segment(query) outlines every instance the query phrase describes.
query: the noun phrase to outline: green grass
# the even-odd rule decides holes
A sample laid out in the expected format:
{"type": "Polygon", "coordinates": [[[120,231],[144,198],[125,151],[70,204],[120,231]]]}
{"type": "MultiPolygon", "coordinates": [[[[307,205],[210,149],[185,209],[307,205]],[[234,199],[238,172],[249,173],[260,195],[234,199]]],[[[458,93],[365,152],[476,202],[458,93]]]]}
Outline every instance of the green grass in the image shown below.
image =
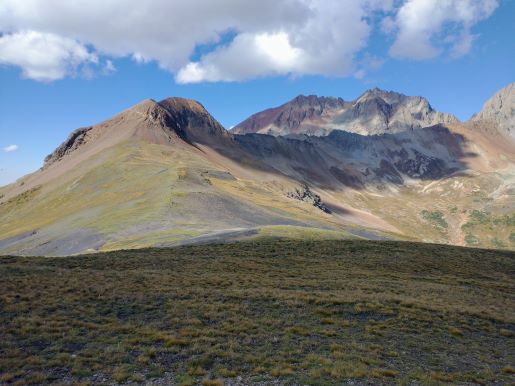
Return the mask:
{"type": "Polygon", "coordinates": [[[466,233],[465,240],[466,244],[470,246],[488,245],[495,248],[502,249],[510,248],[511,250],[515,245],[515,238],[511,237],[515,228],[515,214],[508,215],[496,216],[487,211],[471,210],[468,221],[460,227],[466,233]]]}
{"type": "Polygon", "coordinates": [[[218,385],[231,378],[242,377],[244,384],[277,381],[281,384],[339,384],[352,380],[357,384],[428,384],[452,383],[507,384],[513,381],[515,357],[515,253],[402,242],[378,242],[357,240],[301,241],[264,239],[228,244],[122,251],[66,258],[36,258],[4,257],[0,262],[0,384],[91,383],[139,383],[158,378],[164,383],[218,385]]]}
{"type": "Polygon", "coordinates": [[[466,234],[465,239],[466,244],[469,246],[477,246],[479,243],[479,241],[477,237],[471,234],[466,234]]]}
{"type": "MultiPolygon", "coordinates": [[[[286,197],[280,185],[272,186],[251,180],[219,179],[215,175],[225,172],[216,168],[196,151],[179,148],[170,154],[167,146],[146,144],[138,142],[123,142],[102,152],[95,160],[80,163],[73,173],[44,185],[26,191],[8,199],[0,199],[0,234],[4,239],[23,235],[37,230],[40,236],[32,238],[24,238],[19,243],[2,248],[3,254],[12,254],[37,248],[47,242],[85,231],[103,241],[100,251],[109,251],[117,249],[145,248],[176,243],[219,230],[238,228],[255,228],[268,224],[290,224],[305,225],[305,229],[283,229],[284,237],[295,237],[302,238],[301,234],[311,233],[311,237],[342,238],[344,227],[339,221],[311,206],[286,197]],[[318,228],[310,232],[307,227],[318,228]]],[[[77,249],[78,254],[93,251],[85,244],[83,249],[77,249]]],[[[280,234],[281,230],[272,225],[271,234],[280,234]]]]}
{"type": "Polygon", "coordinates": [[[435,211],[431,212],[426,210],[424,210],[420,213],[422,213],[422,217],[426,220],[432,223],[436,226],[444,230],[448,228],[448,224],[444,218],[444,214],[440,211],[435,211]]]}

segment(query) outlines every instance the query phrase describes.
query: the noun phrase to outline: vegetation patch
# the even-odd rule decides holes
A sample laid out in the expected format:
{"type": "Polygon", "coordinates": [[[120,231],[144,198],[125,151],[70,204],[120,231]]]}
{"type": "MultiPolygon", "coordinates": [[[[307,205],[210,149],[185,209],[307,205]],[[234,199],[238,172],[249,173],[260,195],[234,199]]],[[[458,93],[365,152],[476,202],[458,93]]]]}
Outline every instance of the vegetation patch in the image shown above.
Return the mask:
{"type": "Polygon", "coordinates": [[[421,213],[423,218],[427,221],[433,224],[442,230],[446,230],[448,228],[448,224],[445,219],[444,214],[440,211],[431,211],[423,210],[421,213]]]}
{"type": "Polygon", "coordinates": [[[481,244],[485,244],[495,248],[502,249],[515,246],[515,214],[499,216],[496,216],[490,212],[485,210],[477,210],[473,209],[470,213],[468,220],[461,228],[466,234],[465,241],[468,245],[473,246],[481,244]],[[481,241],[476,235],[481,235],[481,241]]]}
{"type": "Polygon", "coordinates": [[[471,246],[475,246],[479,244],[479,239],[475,236],[471,234],[466,234],[465,237],[465,241],[467,245],[471,246]]]}

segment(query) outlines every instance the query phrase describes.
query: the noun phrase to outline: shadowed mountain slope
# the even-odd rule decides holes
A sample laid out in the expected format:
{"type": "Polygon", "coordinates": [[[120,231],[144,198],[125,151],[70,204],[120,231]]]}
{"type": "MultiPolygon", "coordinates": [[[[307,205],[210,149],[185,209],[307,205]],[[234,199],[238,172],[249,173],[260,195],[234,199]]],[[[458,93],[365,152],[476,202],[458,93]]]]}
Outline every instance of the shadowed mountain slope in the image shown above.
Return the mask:
{"type": "Polygon", "coordinates": [[[307,136],[294,138],[265,136],[259,134],[236,136],[236,140],[245,148],[247,152],[285,174],[307,182],[334,188],[350,187],[355,188],[379,189],[386,184],[403,185],[410,180],[433,180],[451,176],[456,173],[466,171],[466,159],[474,158],[476,154],[466,151],[465,136],[451,132],[447,127],[435,126],[413,131],[390,134],[367,136],[341,131],[333,131],[327,137],[307,136]]]}

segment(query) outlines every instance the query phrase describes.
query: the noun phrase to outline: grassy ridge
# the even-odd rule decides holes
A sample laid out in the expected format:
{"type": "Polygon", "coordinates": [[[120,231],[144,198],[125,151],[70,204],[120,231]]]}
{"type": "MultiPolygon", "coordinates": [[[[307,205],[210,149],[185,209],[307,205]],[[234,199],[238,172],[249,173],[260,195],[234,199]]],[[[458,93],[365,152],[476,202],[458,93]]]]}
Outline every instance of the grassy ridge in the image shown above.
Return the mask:
{"type": "Polygon", "coordinates": [[[240,376],[245,384],[276,381],[283,384],[335,384],[352,379],[354,383],[438,384],[442,382],[491,384],[506,384],[513,380],[515,357],[515,253],[402,242],[342,241],[297,241],[264,239],[252,242],[115,252],[67,258],[30,258],[8,257],[0,259],[0,383],[34,384],[57,382],[73,383],[140,382],[154,378],[183,385],[201,383],[208,385],[222,384],[240,376]]]}
{"type": "Polygon", "coordinates": [[[72,253],[65,249],[64,255],[90,252],[97,248],[101,251],[109,251],[122,248],[145,248],[162,245],[168,245],[211,233],[216,230],[239,228],[258,228],[269,225],[294,225],[328,229],[340,232],[343,228],[342,224],[308,204],[286,197],[280,184],[237,179],[222,169],[218,169],[196,151],[183,148],[170,148],[166,146],[124,142],[104,151],[99,160],[81,162],[70,175],[22,193],[4,201],[0,197],[0,239],[7,239],[36,231],[33,237],[22,238],[19,242],[0,248],[3,254],[8,254],[53,255],[63,255],[59,249],[45,249],[49,242],[62,248],[67,242],[76,248],[72,253]],[[80,244],[86,233],[102,242],[80,244]]]}

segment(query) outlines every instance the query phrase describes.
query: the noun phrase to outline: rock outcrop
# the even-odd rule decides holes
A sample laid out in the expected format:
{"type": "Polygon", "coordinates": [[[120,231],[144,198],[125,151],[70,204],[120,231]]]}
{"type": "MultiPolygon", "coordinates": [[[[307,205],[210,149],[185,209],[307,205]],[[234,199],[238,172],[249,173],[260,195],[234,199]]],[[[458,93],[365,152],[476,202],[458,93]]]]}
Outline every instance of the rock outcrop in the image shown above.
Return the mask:
{"type": "Polygon", "coordinates": [[[329,208],[323,203],[320,196],[312,192],[308,185],[304,184],[301,188],[297,188],[292,192],[288,192],[287,196],[294,199],[310,203],[315,207],[326,213],[330,214],[331,212],[329,208]]]}
{"type": "Polygon", "coordinates": [[[88,138],[88,134],[92,129],[92,127],[87,127],[85,128],[80,128],[72,132],[68,138],[56,149],[44,159],[45,165],[50,165],[62,159],[63,157],[79,148],[82,145],[87,142],[88,138]]]}

